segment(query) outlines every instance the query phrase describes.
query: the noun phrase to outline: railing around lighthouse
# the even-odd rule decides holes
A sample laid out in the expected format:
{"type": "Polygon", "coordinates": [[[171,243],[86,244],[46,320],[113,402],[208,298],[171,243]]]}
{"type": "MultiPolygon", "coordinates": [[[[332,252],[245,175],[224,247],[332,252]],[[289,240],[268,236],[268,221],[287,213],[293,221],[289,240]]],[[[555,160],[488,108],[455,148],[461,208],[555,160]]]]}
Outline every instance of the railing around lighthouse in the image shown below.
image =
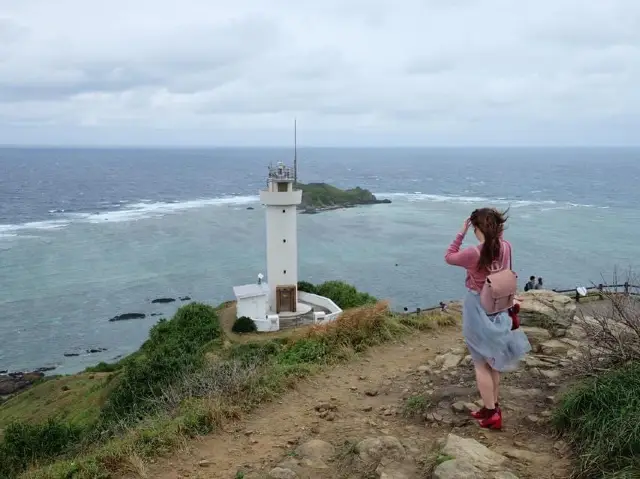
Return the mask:
{"type": "Polygon", "coordinates": [[[283,181],[295,181],[295,173],[294,169],[285,165],[279,162],[276,166],[269,166],[268,180],[283,181]]]}

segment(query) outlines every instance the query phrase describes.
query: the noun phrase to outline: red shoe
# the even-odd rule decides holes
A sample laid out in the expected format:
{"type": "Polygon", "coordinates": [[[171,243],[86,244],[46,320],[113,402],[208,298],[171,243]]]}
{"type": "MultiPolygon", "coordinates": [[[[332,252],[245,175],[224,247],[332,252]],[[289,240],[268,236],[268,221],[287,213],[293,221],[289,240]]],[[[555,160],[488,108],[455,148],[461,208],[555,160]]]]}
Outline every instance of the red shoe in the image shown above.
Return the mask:
{"type": "Polygon", "coordinates": [[[480,427],[489,429],[498,430],[502,429],[502,416],[500,411],[496,410],[496,412],[490,417],[484,419],[479,422],[480,427]]]}
{"type": "MultiPolygon", "coordinates": [[[[471,412],[471,416],[477,420],[486,419],[490,416],[489,410],[485,407],[484,407],[479,410],[474,412],[471,412]]],[[[501,414],[501,412],[500,408],[498,404],[496,404],[496,411],[501,414]]]]}

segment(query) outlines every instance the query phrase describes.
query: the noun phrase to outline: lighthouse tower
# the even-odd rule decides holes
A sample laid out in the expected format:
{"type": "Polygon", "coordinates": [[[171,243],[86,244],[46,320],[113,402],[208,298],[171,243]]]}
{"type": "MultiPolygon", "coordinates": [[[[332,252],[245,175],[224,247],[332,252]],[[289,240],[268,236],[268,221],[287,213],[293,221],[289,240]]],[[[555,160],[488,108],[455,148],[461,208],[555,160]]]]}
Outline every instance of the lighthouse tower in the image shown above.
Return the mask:
{"type": "Polygon", "coordinates": [[[265,205],[266,221],[267,282],[263,282],[263,274],[258,274],[256,283],[241,285],[233,288],[236,299],[236,318],[249,317],[254,323],[259,332],[276,332],[282,327],[298,326],[301,322],[320,324],[336,320],[342,312],[341,308],[330,299],[319,295],[302,292],[298,293],[297,286],[298,278],[297,207],[302,201],[302,190],[296,189],[297,173],[297,157],[296,124],[294,121],[294,160],[292,168],[280,162],[275,166],[269,166],[266,188],[259,192],[261,204],[265,205]]]}
{"type": "Polygon", "coordinates": [[[280,162],[275,167],[269,166],[266,189],[260,191],[260,202],[266,206],[266,237],[268,297],[269,313],[276,314],[296,313],[298,305],[297,285],[298,281],[297,209],[302,200],[302,191],[295,188],[295,169],[286,166],[280,162]]]}

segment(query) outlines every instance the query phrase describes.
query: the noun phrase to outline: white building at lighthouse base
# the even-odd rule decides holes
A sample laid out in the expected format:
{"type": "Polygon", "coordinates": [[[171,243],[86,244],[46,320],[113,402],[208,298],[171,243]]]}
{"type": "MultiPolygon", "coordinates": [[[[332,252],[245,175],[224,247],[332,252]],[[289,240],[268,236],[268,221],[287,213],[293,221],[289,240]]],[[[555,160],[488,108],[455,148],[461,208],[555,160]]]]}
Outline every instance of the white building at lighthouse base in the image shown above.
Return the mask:
{"type": "Polygon", "coordinates": [[[267,283],[240,285],[233,288],[236,299],[236,318],[244,316],[251,318],[255,324],[259,332],[274,332],[283,328],[299,326],[307,324],[323,324],[336,320],[342,311],[331,299],[311,293],[298,291],[297,312],[283,311],[277,313],[269,305],[269,287],[267,283]]]}

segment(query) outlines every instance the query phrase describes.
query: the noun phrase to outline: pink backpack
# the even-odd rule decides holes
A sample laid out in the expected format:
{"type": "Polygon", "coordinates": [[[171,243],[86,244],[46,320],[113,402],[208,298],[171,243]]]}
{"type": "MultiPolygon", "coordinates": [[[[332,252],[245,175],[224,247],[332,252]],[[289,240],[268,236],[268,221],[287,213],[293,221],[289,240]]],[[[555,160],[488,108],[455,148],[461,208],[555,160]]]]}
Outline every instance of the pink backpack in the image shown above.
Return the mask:
{"type": "Polygon", "coordinates": [[[508,266],[503,263],[500,268],[490,268],[490,273],[487,278],[480,293],[480,302],[488,315],[496,314],[507,310],[513,306],[515,302],[515,295],[517,291],[517,275],[512,269],[512,260],[511,245],[503,241],[502,247],[509,247],[509,262],[508,266]]]}

